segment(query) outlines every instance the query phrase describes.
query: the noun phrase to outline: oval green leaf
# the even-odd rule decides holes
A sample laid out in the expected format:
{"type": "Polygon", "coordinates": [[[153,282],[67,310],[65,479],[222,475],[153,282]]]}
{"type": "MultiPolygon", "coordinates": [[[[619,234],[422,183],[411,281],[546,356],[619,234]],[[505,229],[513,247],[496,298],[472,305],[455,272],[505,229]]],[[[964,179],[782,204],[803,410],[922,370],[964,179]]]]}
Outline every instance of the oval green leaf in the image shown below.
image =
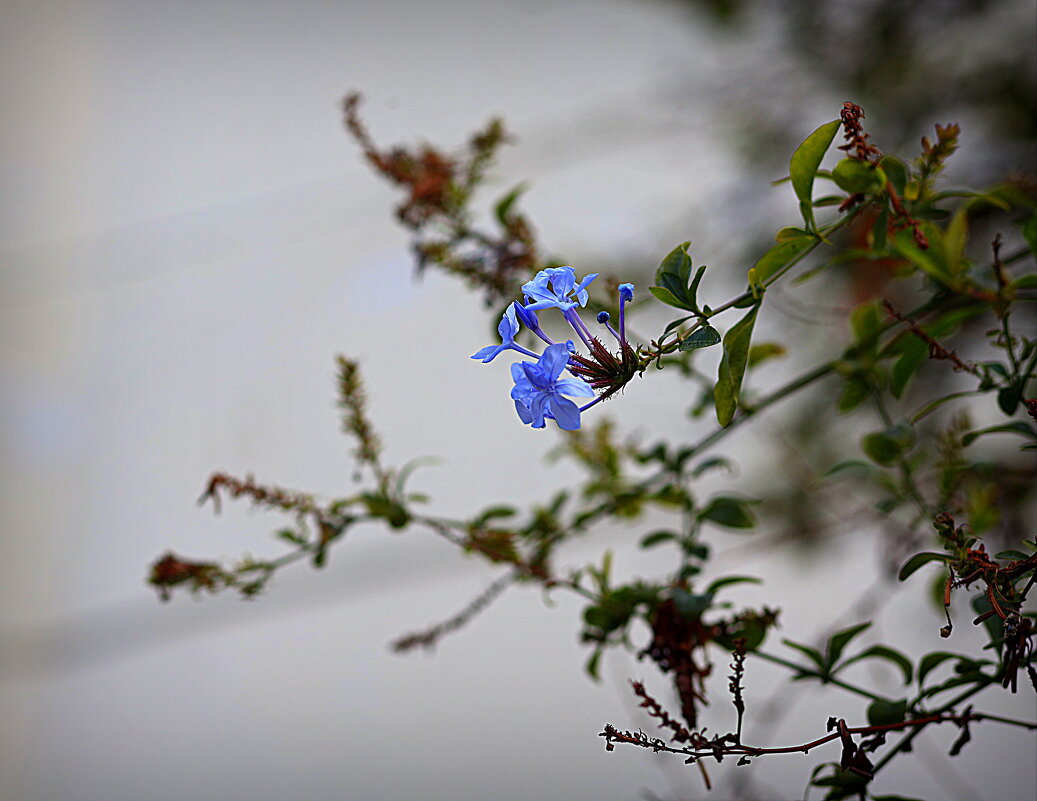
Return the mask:
{"type": "Polygon", "coordinates": [[[807,228],[812,230],[814,226],[812,207],[812,189],[815,176],[825,154],[839,128],[840,122],[836,120],[819,127],[806,138],[794,152],[790,162],[790,176],[794,191],[799,200],[807,228]]]}
{"type": "Polygon", "coordinates": [[[694,331],[687,337],[680,342],[679,351],[689,351],[701,348],[709,347],[720,343],[721,339],[720,334],[711,326],[707,324],[694,331]]]}

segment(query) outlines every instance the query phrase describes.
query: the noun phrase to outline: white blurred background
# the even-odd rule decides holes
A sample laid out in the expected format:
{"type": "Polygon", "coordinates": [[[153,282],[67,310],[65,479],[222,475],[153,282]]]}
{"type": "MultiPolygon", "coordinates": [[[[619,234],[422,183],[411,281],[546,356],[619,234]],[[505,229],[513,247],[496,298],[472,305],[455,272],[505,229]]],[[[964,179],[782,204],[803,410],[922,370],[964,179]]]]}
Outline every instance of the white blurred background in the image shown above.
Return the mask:
{"type": "MultiPolygon", "coordinates": [[[[466,356],[489,342],[486,311],[454,281],[432,275],[415,283],[407,236],[391,219],[395,194],[370,173],[340,125],[339,100],[352,88],[367,95],[364,115],[377,141],[460,144],[492,114],[502,115],[519,140],[494,171],[496,195],[523,179],[532,183],[523,203],[550,251],[571,256],[581,276],[600,258],[645,275],[676,242],[691,238],[696,258],[744,277],[721,205],[767,196],[757,229],[790,221],[795,205],[767,183],[781,172],[745,176],[733,123],[771,82],[795,82],[764,16],[727,35],[679,4],[640,2],[558,3],[536,0],[417,2],[184,2],[43,0],[4,3],[0,39],[0,265],[0,798],[11,801],[172,799],[611,799],[707,797],[695,770],[677,760],[623,748],[606,755],[597,734],[605,722],[651,731],[631,700],[627,678],[645,678],[668,698],[651,665],[618,655],[606,661],[600,686],[583,676],[577,603],[559,595],[552,609],[535,590],[515,590],[430,655],[394,656],[386,646],[396,636],[450,616],[493,577],[427,533],[356,529],[333,551],[327,569],[289,568],[257,599],[177,597],[162,605],[144,583],[148,564],[167,548],[197,559],[278,552],[269,535],[282,521],[229,502],[221,518],[194,503],[214,469],[330,496],[350,492],[352,461],[334,404],[334,354],[359,357],[389,464],[428,454],[441,458],[412,479],[441,515],[468,515],[490,502],[537,502],[576,475],[568,465],[543,462],[556,437],[520,426],[508,398],[507,366],[472,363],[466,356]]],[[[785,564],[756,558],[743,537],[717,537],[717,570],[763,576],[768,583],[739,592],[739,604],[781,603],[787,637],[872,616],[840,588],[880,569],[864,537],[852,536],[826,557],[785,564]]],[[[951,770],[941,764],[954,731],[928,733],[875,789],[923,797],[1025,799],[1034,782],[1033,739],[985,724],[951,770]]],[[[680,383],[636,384],[604,410],[645,437],[698,438],[712,423],[687,421],[680,383]]],[[[810,688],[768,726],[765,745],[810,740],[833,714],[859,718],[863,709],[851,698],[810,688]]],[[[805,79],[790,89],[796,105],[759,113],[790,118],[800,137],[833,116],[846,96],[805,79]]],[[[621,573],[663,571],[666,564],[631,547],[648,528],[612,529],[567,552],[575,564],[610,545],[621,573]]],[[[753,798],[799,798],[813,755],[755,764],[753,798]]],[[[903,647],[939,648],[938,623],[916,587],[918,616],[879,617],[875,634],[903,647]]],[[[783,673],[750,661],[748,713],[764,706],[783,673]]],[[[1004,2],[985,17],[1010,40],[1033,4],[1004,2]]],[[[1033,695],[994,698],[984,709],[1033,716],[1033,695]]],[[[734,765],[713,768],[719,800],[739,793],[734,765]]],[[[722,691],[706,725],[722,731],[733,719],[722,691]]],[[[750,471],[754,455],[733,437],[730,452],[750,471]]],[[[895,678],[879,670],[860,674],[895,692],[895,678]]]]}

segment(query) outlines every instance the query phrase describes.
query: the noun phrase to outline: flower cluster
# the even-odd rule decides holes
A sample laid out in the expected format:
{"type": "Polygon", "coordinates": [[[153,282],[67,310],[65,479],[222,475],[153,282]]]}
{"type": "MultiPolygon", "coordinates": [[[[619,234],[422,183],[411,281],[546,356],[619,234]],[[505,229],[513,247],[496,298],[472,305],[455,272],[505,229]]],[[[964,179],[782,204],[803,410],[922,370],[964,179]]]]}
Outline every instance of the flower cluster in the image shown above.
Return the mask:
{"type": "Polygon", "coordinates": [[[470,357],[488,363],[507,350],[513,350],[537,360],[512,363],[511,370],[515,386],[510,393],[520,420],[534,428],[544,428],[546,419],[553,419],[562,430],[580,429],[580,413],[622,388],[637,371],[637,359],[625,336],[625,305],[633,299],[633,284],[619,285],[619,329],[612,328],[609,312],[598,312],[597,319],[619,343],[619,354],[613,354],[590,332],[576,310],[588,303],[587,286],[598,276],[594,272],[577,282],[573,267],[563,266],[544,269],[522,287],[525,305],[514,302],[507,308],[498,327],[502,343],[483,348],[470,357]],[[541,328],[536,312],[550,308],[558,308],[590,354],[581,354],[572,340],[555,343],[541,328]],[[547,345],[540,355],[516,343],[515,339],[523,325],[547,345]],[[581,407],[565,396],[594,399],[581,407]],[[563,378],[565,371],[574,377],[563,378]]]}

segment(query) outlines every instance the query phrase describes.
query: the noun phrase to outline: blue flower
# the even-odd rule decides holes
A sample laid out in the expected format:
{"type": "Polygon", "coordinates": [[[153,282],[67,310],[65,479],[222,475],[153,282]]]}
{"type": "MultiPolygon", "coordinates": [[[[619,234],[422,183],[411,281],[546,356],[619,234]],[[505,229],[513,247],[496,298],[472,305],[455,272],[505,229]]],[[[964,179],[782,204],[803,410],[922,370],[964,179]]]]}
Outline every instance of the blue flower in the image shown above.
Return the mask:
{"type": "Polygon", "coordinates": [[[573,268],[568,266],[548,268],[539,272],[533,279],[522,287],[522,291],[528,301],[524,310],[531,312],[553,307],[558,308],[565,312],[579,305],[584,307],[588,300],[587,286],[597,277],[596,273],[588,274],[577,284],[573,268]],[[575,295],[575,301],[569,296],[575,295]]]}
{"type": "Polygon", "coordinates": [[[634,285],[631,283],[623,283],[618,286],[621,302],[629,302],[633,300],[634,292],[634,285]]]}
{"type": "MultiPolygon", "coordinates": [[[[514,338],[520,329],[520,325],[516,319],[516,311],[518,304],[512,303],[505,312],[498,327],[498,331],[502,341],[500,345],[484,347],[470,358],[475,359],[481,359],[484,364],[491,361],[502,352],[509,349],[516,350],[526,355],[535,357],[537,354],[515,343],[514,338]]],[[[523,315],[523,319],[527,320],[527,315],[523,315]]],[[[533,321],[537,319],[532,315],[533,321]]]]}
{"type": "Polygon", "coordinates": [[[521,362],[512,364],[511,369],[515,385],[511,392],[520,419],[534,428],[544,428],[547,416],[554,419],[562,430],[580,429],[580,408],[572,401],[563,397],[563,394],[578,397],[594,397],[594,390],[585,382],[578,379],[561,379],[561,374],[568,364],[569,350],[566,344],[558,343],[546,348],[537,363],[521,362]]]}

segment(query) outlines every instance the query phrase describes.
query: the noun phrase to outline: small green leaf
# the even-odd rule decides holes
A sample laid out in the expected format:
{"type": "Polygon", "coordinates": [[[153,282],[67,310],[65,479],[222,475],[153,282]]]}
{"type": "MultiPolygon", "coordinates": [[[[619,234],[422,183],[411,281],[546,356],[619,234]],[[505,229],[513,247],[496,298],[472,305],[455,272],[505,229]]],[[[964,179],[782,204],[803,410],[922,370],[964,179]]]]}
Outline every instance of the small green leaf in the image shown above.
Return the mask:
{"type": "Polygon", "coordinates": [[[665,338],[668,333],[681,325],[694,316],[695,315],[689,315],[677,319],[668,323],[660,337],[660,341],[665,338]]]}
{"type": "Polygon", "coordinates": [[[497,219],[501,225],[506,227],[510,221],[511,210],[514,205],[520,196],[528,189],[528,185],[524,183],[520,183],[498,201],[495,207],[494,212],[497,219]]]}
{"type": "Polygon", "coordinates": [[[962,438],[962,445],[967,446],[983,435],[994,433],[1014,433],[1026,436],[1032,439],[1037,439],[1037,434],[1031,425],[1021,421],[989,427],[982,429],[976,430],[966,433],[962,438]]]}
{"type": "Polygon", "coordinates": [[[873,351],[876,345],[875,338],[882,328],[882,315],[879,310],[879,301],[875,300],[863,303],[857,306],[851,314],[850,321],[851,329],[857,344],[870,343],[873,351]]]}
{"type": "Polygon", "coordinates": [[[905,684],[910,683],[913,675],[913,666],[910,660],[903,654],[885,646],[877,645],[870,647],[858,654],[843,661],[841,669],[853,663],[867,659],[880,659],[890,662],[899,668],[903,675],[905,684]]]}
{"type": "Polygon", "coordinates": [[[640,547],[646,549],[650,548],[669,541],[675,541],[678,539],[677,535],[673,532],[665,530],[659,530],[651,533],[642,538],[640,542],[640,547]]]}
{"type": "Polygon", "coordinates": [[[676,308],[688,311],[695,311],[695,309],[687,303],[677,298],[668,290],[658,286],[650,286],[649,291],[659,300],[665,304],[676,308]]]}
{"type": "Polygon", "coordinates": [[[756,521],[748,502],[742,499],[728,496],[721,496],[713,499],[710,503],[698,516],[699,521],[710,521],[726,527],[739,529],[752,528],[756,521]]]}
{"type": "Polygon", "coordinates": [[[589,677],[596,682],[600,681],[599,669],[601,657],[603,653],[603,646],[599,645],[595,649],[585,666],[585,670],[589,677]]]}
{"type": "Polygon", "coordinates": [[[682,288],[687,288],[692,266],[692,261],[688,251],[691,242],[684,242],[676,247],[663,259],[656,273],[657,283],[661,283],[661,277],[666,274],[674,275],[678,280],[682,288]]]}
{"type": "Polygon", "coordinates": [[[843,158],[832,171],[832,178],[838,186],[849,194],[878,194],[884,190],[886,182],[886,174],[876,166],[856,159],[843,158]]]}
{"type": "Polygon", "coordinates": [[[786,355],[787,349],[783,345],[772,342],[766,342],[757,344],[751,346],[749,353],[747,365],[750,368],[773,358],[779,358],[786,355]]]}
{"type": "Polygon", "coordinates": [[[723,427],[729,425],[736,411],[749,353],[752,332],[759,306],[755,305],[746,315],[727,332],[724,338],[724,353],[720,364],[717,382],[714,391],[714,397],[718,422],[723,427]]]}
{"type": "Polygon", "coordinates": [[[712,346],[719,343],[721,339],[720,335],[715,328],[706,324],[691,333],[679,343],[679,351],[689,351],[712,346]]]}
{"type": "Polygon", "coordinates": [[[1022,384],[1015,384],[1001,389],[998,393],[997,397],[998,407],[1007,415],[1013,415],[1022,397],[1022,384]]]}
{"type": "Polygon", "coordinates": [[[865,435],[862,439],[862,449],[876,463],[886,466],[893,464],[902,456],[904,452],[914,445],[916,438],[913,429],[909,426],[900,424],[892,426],[880,432],[875,432],[865,435]]]}
{"type": "Polygon", "coordinates": [[[691,472],[692,478],[697,478],[709,470],[722,468],[726,470],[730,473],[734,470],[732,463],[727,459],[723,457],[711,457],[698,464],[691,472]]]}
{"type": "Polygon", "coordinates": [[[871,622],[865,622],[842,630],[833,635],[829,640],[826,647],[826,665],[829,669],[837,663],[845,647],[856,637],[872,625],[871,622]]]}
{"type": "Polygon", "coordinates": [[[923,552],[914,555],[907,560],[901,568],[898,575],[899,580],[903,581],[927,563],[933,561],[941,561],[945,563],[951,561],[951,556],[945,553],[927,552],[923,552]]]}
{"type": "Polygon", "coordinates": [[[930,672],[942,663],[950,659],[958,658],[958,655],[948,652],[933,652],[925,655],[919,664],[917,675],[917,680],[919,687],[924,686],[925,679],[930,672]]]}
{"type": "Polygon", "coordinates": [[[867,709],[867,716],[869,723],[873,726],[880,726],[900,723],[905,720],[908,706],[905,698],[894,702],[883,700],[874,700],[867,709]]]}
{"type": "Polygon", "coordinates": [[[847,379],[840,394],[837,404],[838,411],[844,414],[850,412],[866,399],[871,392],[871,385],[862,377],[858,375],[853,375],[847,379]]]}
{"type": "Polygon", "coordinates": [[[1022,234],[1033,254],[1037,256],[1037,213],[1033,213],[1022,225],[1022,234]]]}
{"type": "Polygon", "coordinates": [[[812,206],[812,190],[815,177],[822,160],[840,125],[840,121],[836,120],[819,127],[802,142],[793,154],[790,163],[790,176],[794,191],[799,200],[807,228],[813,231],[814,225],[812,206]]]}
{"type": "MultiPolygon", "coordinates": [[[[756,280],[759,284],[763,284],[775,274],[813,247],[819,240],[814,235],[801,232],[797,237],[780,240],[761,256],[754,266],[756,280]]],[[[781,229],[785,231],[792,230],[798,231],[802,229],[781,229]]]]}
{"type": "Polygon", "coordinates": [[[782,644],[799,651],[808,657],[812,661],[813,661],[819,670],[825,671],[825,661],[821,654],[818,650],[808,646],[797,643],[787,639],[783,639],[782,644]]]}
{"type": "Polygon", "coordinates": [[[897,193],[899,195],[903,196],[908,178],[908,171],[906,165],[900,160],[891,156],[884,156],[880,159],[879,166],[884,172],[897,193]]]}
{"type": "Polygon", "coordinates": [[[675,607],[680,614],[686,618],[693,619],[700,617],[713,603],[713,593],[694,594],[676,587],[672,592],[675,607]]]}
{"type": "Polygon", "coordinates": [[[909,380],[927,359],[928,351],[928,344],[917,336],[910,336],[902,340],[899,346],[900,357],[893,366],[890,373],[890,390],[894,397],[900,399],[909,380]]]}
{"type": "Polygon", "coordinates": [[[707,586],[706,592],[709,594],[714,594],[720,589],[726,586],[741,583],[746,583],[761,584],[762,580],[756,577],[742,576],[729,576],[717,579],[707,586]]]}

